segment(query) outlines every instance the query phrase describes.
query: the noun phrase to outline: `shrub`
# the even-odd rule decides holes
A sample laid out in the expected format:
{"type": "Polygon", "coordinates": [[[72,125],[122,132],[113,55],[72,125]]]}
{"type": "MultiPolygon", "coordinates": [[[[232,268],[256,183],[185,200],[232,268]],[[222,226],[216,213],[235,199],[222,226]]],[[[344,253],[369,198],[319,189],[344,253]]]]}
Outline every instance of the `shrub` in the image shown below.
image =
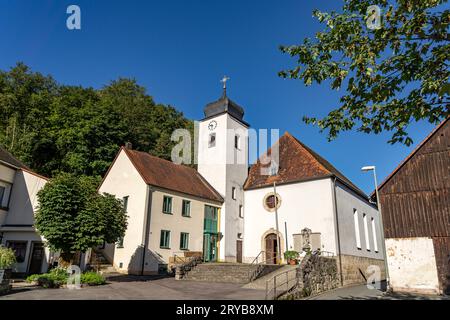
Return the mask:
{"type": "Polygon", "coordinates": [[[8,269],[13,265],[16,263],[16,259],[14,250],[10,249],[12,248],[7,248],[1,245],[0,246],[0,269],[8,269]]]}
{"type": "Polygon", "coordinates": [[[106,282],[103,276],[102,275],[95,272],[86,272],[81,275],[81,283],[83,284],[87,284],[92,286],[97,285],[102,285],[106,283],[106,282]]]}
{"type": "MultiPolygon", "coordinates": [[[[67,283],[69,275],[65,269],[61,268],[54,268],[49,273],[41,274],[36,274],[28,276],[26,279],[27,282],[37,282],[38,285],[44,288],[57,288],[67,283]]],[[[92,286],[105,284],[106,282],[103,276],[95,272],[86,272],[80,275],[80,284],[86,284],[92,286]]]]}
{"type": "Polygon", "coordinates": [[[299,253],[297,251],[289,250],[290,251],[286,251],[284,254],[285,259],[289,260],[293,259],[297,259],[299,257],[299,253]]]}

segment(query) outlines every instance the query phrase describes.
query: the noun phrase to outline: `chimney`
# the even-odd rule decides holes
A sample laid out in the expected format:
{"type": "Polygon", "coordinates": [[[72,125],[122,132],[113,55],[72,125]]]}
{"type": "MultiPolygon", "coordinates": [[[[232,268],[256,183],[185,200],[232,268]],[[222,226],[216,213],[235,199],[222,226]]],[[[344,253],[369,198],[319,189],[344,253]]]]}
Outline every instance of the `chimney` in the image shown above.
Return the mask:
{"type": "Polygon", "coordinates": [[[125,149],[132,150],[132,143],[130,142],[126,142],[125,145],[125,149]]]}

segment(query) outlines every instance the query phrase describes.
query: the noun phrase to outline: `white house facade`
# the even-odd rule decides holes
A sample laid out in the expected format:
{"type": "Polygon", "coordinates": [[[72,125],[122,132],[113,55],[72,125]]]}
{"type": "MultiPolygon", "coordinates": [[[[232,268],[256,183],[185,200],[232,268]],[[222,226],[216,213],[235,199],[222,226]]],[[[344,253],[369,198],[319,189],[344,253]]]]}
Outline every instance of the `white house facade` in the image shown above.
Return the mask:
{"type": "Polygon", "coordinates": [[[39,175],[29,170],[26,166],[16,159],[4,149],[0,149],[0,244],[15,249],[17,262],[14,267],[13,272],[22,274],[41,273],[47,270],[50,259],[50,252],[44,245],[44,240],[36,231],[34,227],[34,216],[37,204],[37,192],[47,183],[47,178],[39,175]]]}

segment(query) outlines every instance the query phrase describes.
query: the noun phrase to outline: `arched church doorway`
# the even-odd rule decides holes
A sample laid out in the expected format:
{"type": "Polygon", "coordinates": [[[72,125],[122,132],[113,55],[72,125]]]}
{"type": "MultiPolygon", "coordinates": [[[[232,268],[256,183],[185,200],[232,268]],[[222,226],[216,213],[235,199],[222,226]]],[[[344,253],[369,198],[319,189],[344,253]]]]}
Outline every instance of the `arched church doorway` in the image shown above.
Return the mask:
{"type": "Polygon", "coordinates": [[[271,264],[275,264],[277,263],[278,247],[278,241],[277,236],[275,233],[271,233],[265,236],[265,245],[266,263],[271,264]]]}

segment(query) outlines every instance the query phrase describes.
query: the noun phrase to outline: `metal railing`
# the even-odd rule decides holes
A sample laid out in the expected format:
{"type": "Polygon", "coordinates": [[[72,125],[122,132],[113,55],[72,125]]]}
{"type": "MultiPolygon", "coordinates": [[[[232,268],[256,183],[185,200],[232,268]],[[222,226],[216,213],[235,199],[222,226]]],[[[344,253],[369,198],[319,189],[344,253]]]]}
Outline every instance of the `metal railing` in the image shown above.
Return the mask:
{"type": "Polygon", "coordinates": [[[265,300],[275,300],[284,294],[288,292],[296,286],[298,282],[297,277],[297,268],[295,268],[279,274],[270,279],[266,281],[266,289],[265,300]]]}
{"type": "Polygon", "coordinates": [[[253,263],[250,264],[255,266],[255,268],[250,267],[248,276],[249,282],[251,282],[257,278],[261,273],[265,267],[267,263],[266,258],[265,251],[260,251],[260,252],[252,262],[253,263]]]}

